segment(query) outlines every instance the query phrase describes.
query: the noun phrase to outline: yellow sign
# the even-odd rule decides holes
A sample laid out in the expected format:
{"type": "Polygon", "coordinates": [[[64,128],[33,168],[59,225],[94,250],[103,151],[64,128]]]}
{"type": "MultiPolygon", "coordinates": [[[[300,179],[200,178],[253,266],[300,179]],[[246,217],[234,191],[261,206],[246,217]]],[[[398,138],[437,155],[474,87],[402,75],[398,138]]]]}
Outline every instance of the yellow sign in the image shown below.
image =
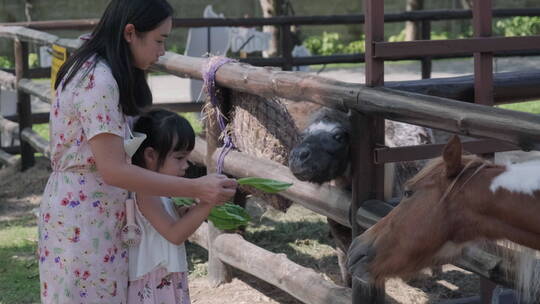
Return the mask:
{"type": "Polygon", "coordinates": [[[57,74],[60,68],[67,59],[67,49],[63,47],[53,44],[52,47],[52,53],[51,74],[51,86],[53,93],[54,91],[54,86],[56,79],[57,74]]]}

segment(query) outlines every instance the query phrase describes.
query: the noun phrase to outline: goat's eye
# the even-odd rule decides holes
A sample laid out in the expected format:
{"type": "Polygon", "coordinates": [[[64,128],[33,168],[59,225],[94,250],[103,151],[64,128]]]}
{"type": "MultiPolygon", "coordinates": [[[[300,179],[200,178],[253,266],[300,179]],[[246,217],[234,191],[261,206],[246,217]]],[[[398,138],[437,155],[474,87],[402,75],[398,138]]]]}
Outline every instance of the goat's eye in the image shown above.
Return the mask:
{"type": "Polygon", "coordinates": [[[407,198],[411,197],[414,193],[412,190],[405,190],[403,193],[403,197],[407,198]]]}

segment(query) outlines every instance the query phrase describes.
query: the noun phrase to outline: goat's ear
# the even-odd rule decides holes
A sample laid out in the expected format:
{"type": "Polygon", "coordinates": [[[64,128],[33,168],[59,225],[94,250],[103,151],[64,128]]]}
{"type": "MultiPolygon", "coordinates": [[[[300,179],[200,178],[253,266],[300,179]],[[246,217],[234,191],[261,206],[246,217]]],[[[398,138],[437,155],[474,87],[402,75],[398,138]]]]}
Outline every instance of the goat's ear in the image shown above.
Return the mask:
{"type": "Polygon", "coordinates": [[[462,145],[460,140],[458,136],[454,135],[448,142],[445,146],[443,150],[443,157],[446,167],[446,176],[449,178],[455,177],[459,174],[463,167],[461,159],[462,157],[462,145]]]}

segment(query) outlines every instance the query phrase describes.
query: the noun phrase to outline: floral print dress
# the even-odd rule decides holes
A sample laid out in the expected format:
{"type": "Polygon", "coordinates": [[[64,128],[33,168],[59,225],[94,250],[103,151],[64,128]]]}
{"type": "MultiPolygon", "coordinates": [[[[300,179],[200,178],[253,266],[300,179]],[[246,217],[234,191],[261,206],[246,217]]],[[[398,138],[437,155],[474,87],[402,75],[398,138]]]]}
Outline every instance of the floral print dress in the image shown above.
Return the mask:
{"type": "Polygon", "coordinates": [[[95,56],[86,61],[80,70],[63,90],[59,87],[51,110],[50,127],[52,173],[45,188],[40,208],[39,229],[39,265],[42,303],[103,303],[116,304],[127,303],[128,266],[127,251],[122,245],[120,234],[124,219],[127,191],[106,184],[96,169],[96,165],[88,140],[101,133],[110,133],[126,138],[126,119],[120,110],[118,86],[106,62],[95,56]]]}

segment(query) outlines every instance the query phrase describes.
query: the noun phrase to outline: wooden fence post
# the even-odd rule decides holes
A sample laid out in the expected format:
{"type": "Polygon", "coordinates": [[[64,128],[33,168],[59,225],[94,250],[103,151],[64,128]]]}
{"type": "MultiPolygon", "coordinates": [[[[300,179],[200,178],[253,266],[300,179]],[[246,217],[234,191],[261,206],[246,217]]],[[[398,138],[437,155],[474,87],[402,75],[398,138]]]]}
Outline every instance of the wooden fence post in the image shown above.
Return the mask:
{"type": "MultiPolygon", "coordinates": [[[[378,179],[385,178],[380,173],[382,166],[374,163],[374,151],[378,136],[377,132],[381,119],[352,110],[350,119],[352,124],[351,141],[351,161],[353,177],[353,190],[351,203],[350,218],[353,238],[361,234],[363,230],[358,224],[356,220],[356,215],[358,210],[365,201],[382,196],[383,192],[379,193],[377,187],[378,179]]],[[[352,304],[373,304],[384,303],[385,292],[384,288],[377,288],[368,282],[361,281],[353,276],[352,285],[352,304]]]]}
{"type": "MultiPolygon", "coordinates": [[[[17,111],[19,119],[19,135],[21,159],[21,172],[33,166],[35,162],[34,153],[35,152],[31,145],[24,140],[21,136],[22,133],[25,128],[32,128],[31,100],[31,96],[21,90],[17,89],[17,111]]],[[[17,86],[20,79],[28,77],[28,43],[20,41],[19,39],[15,39],[14,42],[15,66],[15,71],[17,86]]]]}
{"type": "MultiPolygon", "coordinates": [[[[232,278],[231,268],[220,260],[216,251],[214,248],[214,240],[224,232],[218,229],[208,220],[208,279],[211,286],[216,287],[224,283],[230,282],[232,278]]],[[[207,152],[205,162],[208,174],[217,172],[216,163],[212,157],[215,152],[216,151],[220,141],[219,139],[221,131],[217,120],[212,109],[207,108],[207,111],[205,120],[207,147],[207,152]]],[[[223,101],[227,101],[226,100],[223,88],[216,90],[218,97],[221,112],[223,109],[223,101]]]]}
{"type": "MultiPolygon", "coordinates": [[[[423,57],[421,61],[422,77],[422,79],[427,79],[431,78],[432,68],[432,61],[431,57],[423,57]]],[[[431,40],[431,21],[429,20],[422,20],[421,25],[421,39],[424,40],[431,40]]]]}
{"type": "Polygon", "coordinates": [[[292,54],[293,46],[291,29],[291,25],[289,24],[285,24],[281,26],[281,55],[284,60],[283,64],[282,69],[286,71],[291,71],[292,69],[292,54]]]}
{"type": "MultiPolygon", "coordinates": [[[[351,137],[351,159],[353,179],[353,189],[351,205],[351,224],[353,229],[352,238],[358,236],[361,232],[355,219],[358,208],[368,199],[382,199],[384,192],[384,165],[375,165],[374,156],[376,144],[384,144],[384,119],[371,115],[363,115],[355,111],[351,111],[352,132],[351,137]]],[[[366,71],[366,86],[379,86],[384,85],[384,61],[376,58],[374,44],[384,40],[384,2],[377,0],[364,0],[365,27],[366,47],[365,53],[366,71]]],[[[385,292],[384,287],[378,288],[368,282],[363,282],[353,276],[352,285],[353,294],[352,299],[352,304],[380,304],[384,303],[385,292]]]]}

